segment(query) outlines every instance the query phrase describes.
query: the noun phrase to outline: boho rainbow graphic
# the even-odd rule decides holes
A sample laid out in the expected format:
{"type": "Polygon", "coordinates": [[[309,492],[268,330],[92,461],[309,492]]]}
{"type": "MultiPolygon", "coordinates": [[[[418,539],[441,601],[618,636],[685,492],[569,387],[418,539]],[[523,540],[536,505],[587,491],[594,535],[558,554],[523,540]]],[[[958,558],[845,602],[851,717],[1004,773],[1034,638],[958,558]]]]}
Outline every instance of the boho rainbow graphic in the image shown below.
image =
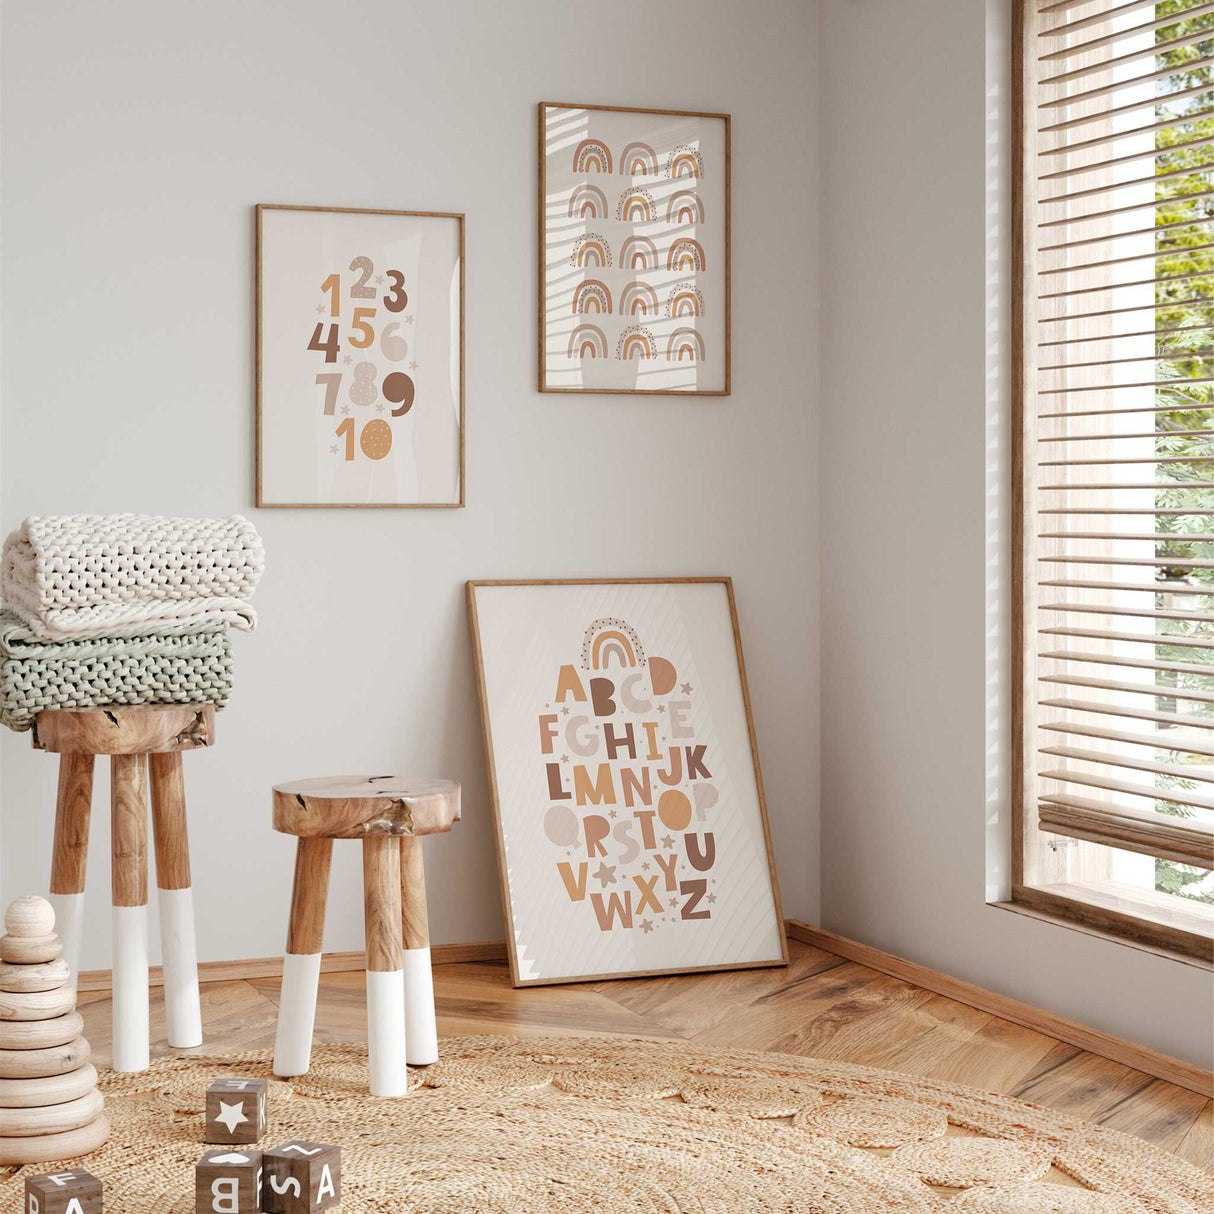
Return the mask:
{"type": "Polygon", "coordinates": [[[658,306],[657,293],[651,285],[638,279],[627,284],[620,295],[619,301],[620,313],[627,315],[637,315],[651,317],[657,314],[658,306]]]}
{"type": "Polygon", "coordinates": [[[659,266],[658,253],[654,242],[646,236],[636,234],[627,238],[622,246],[620,260],[621,268],[628,269],[657,270],[659,266]]]}
{"type": "Polygon", "coordinates": [[[657,176],[658,172],[657,157],[653,148],[647,142],[635,141],[626,145],[620,159],[620,173],[628,175],[636,175],[657,176]]]}
{"type": "Polygon", "coordinates": [[[593,313],[608,314],[612,312],[612,299],[610,291],[604,283],[597,279],[586,279],[577,286],[574,291],[572,310],[574,314],[593,313]]]}
{"type": "Polygon", "coordinates": [[[703,315],[704,306],[702,292],[694,285],[684,284],[672,289],[667,299],[666,306],[666,315],[670,317],[691,316],[699,316],[703,315]]]}
{"type": "Polygon", "coordinates": [[[612,617],[604,617],[594,621],[585,631],[583,643],[581,664],[583,669],[592,670],[607,669],[611,656],[619,656],[621,666],[634,667],[645,665],[645,652],[635,629],[624,620],[612,617]]]}
{"type": "Polygon", "coordinates": [[[592,171],[612,173],[612,157],[609,149],[601,140],[588,138],[581,141],[575,149],[573,159],[573,172],[578,173],[586,173],[592,171]]]}
{"type": "Polygon", "coordinates": [[[671,244],[667,259],[667,270],[702,272],[705,267],[704,251],[699,242],[690,237],[680,237],[671,244]]]}
{"type": "Polygon", "coordinates": [[[703,174],[703,163],[701,155],[698,150],[688,145],[682,145],[671,152],[666,164],[666,177],[673,179],[687,177],[700,178],[703,174]]]}
{"type": "Polygon", "coordinates": [[[608,350],[607,339],[602,329],[593,323],[583,323],[576,327],[570,337],[568,345],[568,357],[580,359],[591,358],[606,359],[608,350]]]}
{"type": "Polygon", "coordinates": [[[702,200],[696,190],[679,190],[671,196],[666,208],[666,222],[671,223],[690,223],[701,224],[705,222],[702,200]]]}
{"type": "Polygon", "coordinates": [[[652,195],[643,187],[633,186],[620,195],[616,213],[616,219],[631,222],[650,222],[654,219],[655,207],[652,195]]]}
{"type": "Polygon", "coordinates": [[[607,200],[602,190],[589,183],[582,183],[575,188],[571,195],[568,210],[569,218],[598,220],[607,218],[607,200]]]}
{"type": "Polygon", "coordinates": [[[682,327],[672,333],[667,343],[666,356],[668,360],[679,361],[686,359],[693,361],[702,361],[706,355],[702,336],[694,328],[682,327]]]}
{"type": "Polygon", "coordinates": [[[656,343],[652,333],[646,326],[634,325],[625,329],[619,338],[616,355],[617,359],[624,360],[638,359],[642,360],[656,358],[656,343]]]}
{"type": "Polygon", "coordinates": [[[584,268],[588,266],[607,267],[612,266],[612,257],[609,243],[600,233],[588,232],[576,238],[570,260],[570,264],[584,268]]]}

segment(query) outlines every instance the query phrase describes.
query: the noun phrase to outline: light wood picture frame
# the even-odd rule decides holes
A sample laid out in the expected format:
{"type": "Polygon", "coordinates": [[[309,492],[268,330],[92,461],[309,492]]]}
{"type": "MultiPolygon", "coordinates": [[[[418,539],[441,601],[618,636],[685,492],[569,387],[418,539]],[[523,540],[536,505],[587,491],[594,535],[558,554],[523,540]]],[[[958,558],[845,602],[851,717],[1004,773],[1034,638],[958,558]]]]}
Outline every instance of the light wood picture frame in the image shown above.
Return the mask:
{"type": "Polygon", "coordinates": [[[541,392],[711,396],[731,394],[731,118],[723,113],[550,102],[539,103],[538,187],[538,384],[541,392]]]}
{"type": "Polygon", "coordinates": [[[515,986],[785,965],[788,953],[732,582],[727,576],[469,581],[467,592],[512,977],[515,986]]]}
{"type": "Polygon", "coordinates": [[[463,213],[265,204],[256,206],[256,505],[266,508],[459,508],[465,504],[465,218],[463,213]]]}

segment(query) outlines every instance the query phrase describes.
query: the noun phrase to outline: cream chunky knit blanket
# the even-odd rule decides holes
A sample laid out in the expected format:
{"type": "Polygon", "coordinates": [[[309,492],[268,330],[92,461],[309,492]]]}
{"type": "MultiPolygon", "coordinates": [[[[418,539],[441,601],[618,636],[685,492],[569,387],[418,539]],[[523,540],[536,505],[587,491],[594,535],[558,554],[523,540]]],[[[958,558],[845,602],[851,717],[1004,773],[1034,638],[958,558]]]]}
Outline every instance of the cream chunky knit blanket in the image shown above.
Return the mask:
{"type": "Polygon", "coordinates": [[[248,602],[264,568],[264,548],[255,527],[240,515],[224,519],[182,519],[130,514],[31,516],[5,540],[0,568],[0,595],[6,608],[17,616],[40,638],[56,641],[176,633],[224,624],[252,631],[257,617],[248,602]]]}

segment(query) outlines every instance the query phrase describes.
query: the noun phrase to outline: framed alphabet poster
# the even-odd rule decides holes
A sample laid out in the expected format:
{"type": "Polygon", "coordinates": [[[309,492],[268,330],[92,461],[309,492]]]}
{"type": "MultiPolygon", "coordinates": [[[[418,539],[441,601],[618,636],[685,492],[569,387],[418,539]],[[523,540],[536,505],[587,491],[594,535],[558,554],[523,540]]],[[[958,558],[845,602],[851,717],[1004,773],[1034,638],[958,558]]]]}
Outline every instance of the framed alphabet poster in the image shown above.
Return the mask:
{"type": "Polygon", "coordinates": [[[469,582],[468,593],[513,978],[521,985],[786,964],[787,952],[731,582],[726,577],[538,582],[469,582]]]}
{"type": "Polygon", "coordinates": [[[464,504],[464,217],[460,214],[260,205],[257,214],[257,505],[264,507],[458,507],[464,504]]]}
{"type": "Polygon", "coordinates": [[[724,395],[730,393],[730,118],[723,114],[546,103],[540,104],[540,320],[539,381],[541,391],[724,395]]]}

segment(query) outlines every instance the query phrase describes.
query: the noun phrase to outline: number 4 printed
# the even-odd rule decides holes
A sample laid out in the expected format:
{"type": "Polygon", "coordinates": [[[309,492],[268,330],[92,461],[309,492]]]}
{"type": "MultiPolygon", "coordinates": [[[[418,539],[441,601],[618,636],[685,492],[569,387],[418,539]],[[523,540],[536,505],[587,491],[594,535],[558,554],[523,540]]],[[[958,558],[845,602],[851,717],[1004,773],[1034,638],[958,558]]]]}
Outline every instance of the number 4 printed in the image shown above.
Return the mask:
{"type": "Polygon", "coordinates": [[[335,363],[340,346],[338,340],[338,327],[336,323],[330,324],[327,338],[321,342],[321,334],[324,323],[318,322],[315,327],[312,337],[306,349],[325,353],[325,363],[335,363]]]}

